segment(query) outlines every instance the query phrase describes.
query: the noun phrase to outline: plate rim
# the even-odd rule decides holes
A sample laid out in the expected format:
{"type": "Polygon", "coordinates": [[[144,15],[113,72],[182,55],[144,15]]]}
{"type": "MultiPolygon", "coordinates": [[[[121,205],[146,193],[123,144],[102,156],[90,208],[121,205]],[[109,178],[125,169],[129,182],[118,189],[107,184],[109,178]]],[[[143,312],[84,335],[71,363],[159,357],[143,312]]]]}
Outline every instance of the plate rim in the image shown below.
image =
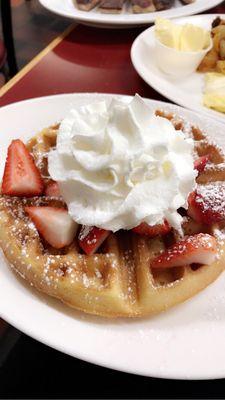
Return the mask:
{"type": "MultiPolygon", "coordinates": [[[[155,26],[151,26],[146,29],[137,36],[133,42],[130,51],[130,55],[132,64],[135,70],[140,77],[151,87],[164,97],[175,104],[182,107],[190,110],[195,112],[195,109],[190,106],[184,101],[180,100],[176,100],[174,96],[171,95],[169,91],[165,91],[162,87],[154,83],[154,78],[161,79],[157,76],[151,73],[151,84],[146,78],[143,72],[139,66],[140,65],[137,60],[136,53],[138,47],[141,39],[146,33],[147,31],[152,32],[155,26]]],[[[216,121],[221,123],[225,123],[225,117],[223,113],[210,113],[211,110],[203,106],[199,105],[198,112],[200,112],[204,115],[209,118],[215,119],[216,121]]],[[[181,22],[189,19],[189,18],[194,19],[198,19],[199,17],[207,19],[213,18],[220,17],[224,14],[199,14],[197,15],[191,15],[180,18],[176,18],[173,20],[181,22]]],[[[174,84],[173,86],[175,89],[176,87],[174,84]]]]}
{"type": "MultiPolygon", "coordinates": [[[[76,351],[68,350],[63,347],[63,343],[56,343],[52,337],[40,335],[31,328],[28,322],[26,327],[22,326],[22,322],[20,322],[20,317],[15,323],[15,318],[6,314],[8,312],[3,310],[2,302],[0,305],[0,317],[21,331],[35,339],[57,350],[69,355],[94,364],[119,371],[126,372],[138,375],[158,378],[175,379],[206,379],[225,378],[225,372],[215,373],[213,376],[211,373],[202,375],[200,373],[197,377],[180,375],[172,375],[168,372],[154,372],[150,371],[150,372],[135,370],[134,366],[120,367],[113,362],[111,364],[107,361],[98,361],[97,356],[93,357],[79,353],[79,349],[76,348],[76,351]]],[[[45,101],[57,98],[66,98],[71,99],[71,97],[84,97],[88,96],[90,97],[94,96],[105,97],[121,97],[129,99],[133,97],[128,95],[99,93],[94,92],[92,93],[70,93],[38,97],[24,100],[7,105],[0,108],[0,113],[7,109],[14,108],[20,105],[45,101]]],[[[162,106],[177,110],[177,113],[181,109],[191,116],[191,114],[198,115],[194,111],[185,109],[182,107],[173,104],[151,99],[144,98],[148,102],[155,106],[162,106]]],[[[217,121],[207,118],[209,120],[214,124],[223,127],[223,125],[217,121]]]]}
{"type": "MultiPolygon", "coordinates": [[[[78,10],[74,7],[75,11],[74,15],[71,13],[66,11],[62,13],[56,7],[52,6],[49,0],[39,0],[40,4],[49,11],[64,17],[72,19],[81,23],[88,24],[92,25],[93,24],[106,27],[109,25],[116,27],[125,26],[136,26],[147,25],[152,24],[157,16],[166,16],[162,14],[169,10],[167,10],[155,13],[131,14],[119,14],[128,16],[128,19],[120,19],[114,14],[99,14],[94,14],[90,12],[86,12],[78,10]],[[102,15],[104,15],[104,20],[102,16],[102,15]]],[[[203,3],[199,5],[196,3],[186,5],[181,8],[180,12],[176,12],[174,17],[172,10],[170,10],[168,18],[178,18],[192,15],[206,11],[220,4],[224,0],[204,0],[209,3],[205,6],[203,3]],[[214,2],[211,6],[210,2],[214,2]],[[189,7],[188,9],[184,7],[189,7]]]]}

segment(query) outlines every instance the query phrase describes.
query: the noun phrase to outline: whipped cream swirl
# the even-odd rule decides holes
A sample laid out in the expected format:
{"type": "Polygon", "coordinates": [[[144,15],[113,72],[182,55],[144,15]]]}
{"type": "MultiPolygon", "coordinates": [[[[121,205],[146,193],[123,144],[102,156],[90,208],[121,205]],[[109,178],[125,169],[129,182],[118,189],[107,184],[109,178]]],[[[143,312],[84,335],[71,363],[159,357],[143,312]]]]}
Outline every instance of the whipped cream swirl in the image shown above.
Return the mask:
{"type": "Polygon", "coordinates": [[[153,225],[160,223],[165,219],[175,228],[180,230],[181,218],[177,211],[179,207],[186,207],[188,194],[195,188],[196,171],[194,170],[193,149],[194,144],[192,139],[186,137],[182,131],[176,131],[171,122],[165,118],[155,115],[141,97],[137,95],[129,103],[113,99],[109,105],[104,101],[95,103],[71,110],[60,126],[57,141],[56,149],[51,151],[48,158],[50,176],[59,183],[61,192],[72,218],[78,223],[90,226],[95,226],[113,231],[121,229],[130,229],[144,222],[153,225]]]}

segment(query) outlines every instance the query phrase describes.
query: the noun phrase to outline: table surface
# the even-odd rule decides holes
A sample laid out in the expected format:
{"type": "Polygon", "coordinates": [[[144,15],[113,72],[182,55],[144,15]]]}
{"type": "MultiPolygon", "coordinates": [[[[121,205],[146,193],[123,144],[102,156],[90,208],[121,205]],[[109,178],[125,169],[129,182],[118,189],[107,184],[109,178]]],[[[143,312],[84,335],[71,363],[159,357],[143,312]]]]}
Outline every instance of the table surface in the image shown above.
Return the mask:
{"type": "MultiPolygon", "coordinates": [[[[56,39],[0,90],[0,106],[35,97],[64,93],[85,92],[94,92],[111,93],[133,95],[138,92],[141,96],[159,100],[168,101],[146,84],[138,75],[131,64],[130,55],[130,49],[133,41],[144,28],[110,30],[94,28],[73,24],[66,32],[56,39]]],[[[207,13],[225,13],[225,1],[221,5],[213,8],[207,13]]],[[[128,397],[142,397],[141,393],[128,388],[127,392],[122,391],[121,393],[129,393],[128,397]]],[[[0,339],[4,336],[7,330],[7,324],[0,320],[0,339]]],[[[128,381],[125,374],[116,373],[119,380],[119,374],[123,377],[121,382],[126,381],[132,386],[139,379],[128,381]]],[[[43,350],[44,346],[32,341],[32,346],[43,350]]],[[[28,348],[31,342],[23,336],[21,340],[23,345],[28,340],[28,348]]],[[[56,351],[48,349],[54,360],[56,351]]],[[[64,356],[66,365],[70,364],[68,356],[64,356]]],[[[157,398],[157,394],[164,393],[162,389],[152,395],[157,398]]],[[[120,392],[115,390],[111,391],[118,397],[120,392]]],[[[91,370],[84,362],[81,367],[91,370]]],[[[211,391],[202,392],[204,398],[211,391]]],[[[98,395],[107,396],[99,390],[98,395]]],[[[194,391],[193,396],[200,397],[194,391]]],[[[104,369],[99,367],[102,375],[104,369]]],[[[13,366],[17,365],[13,358],[13,366]]],[[[82,397],[82,391],[78,394],[82,397]]],[[[167,386],[164,385],[166,391],[167,386]]]]}
{"type": "MultiPolygon", "coordinates": [[[[0,106],[25,99],[53,94],[77,92],[100,92],[133,95],[137,92],[142,96],[154,99],[167,101],[165,99],[145,83],[137,74],[132,65],[130,58],[130,50],[132,43],[139,33],[146,28],[124,29],[99,29],[78,25],[62,36],[57,38],[13,79],[0,90],[0,106]]],[[[221,5],[208,10],[208,13],[224,13],[225,9],[225,1],[221,5]]]]}

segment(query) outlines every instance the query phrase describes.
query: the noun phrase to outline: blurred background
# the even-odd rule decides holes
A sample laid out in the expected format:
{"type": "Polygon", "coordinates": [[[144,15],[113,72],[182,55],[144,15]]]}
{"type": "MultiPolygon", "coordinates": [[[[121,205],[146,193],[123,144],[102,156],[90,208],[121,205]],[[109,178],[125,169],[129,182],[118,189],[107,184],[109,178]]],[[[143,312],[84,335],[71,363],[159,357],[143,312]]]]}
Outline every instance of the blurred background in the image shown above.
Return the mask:
{"type": "Polygon", "coordinates": [[[55,38],[69,26],[71,21],[60,17],[49,12],[41,6],[38,0],[1,0],[0,3],[0,88],[4,84],[6,80],[13,76],[17,71],[21,69],[55,38]],[[7,61],[7,52],[9,56],[7,61]]]}

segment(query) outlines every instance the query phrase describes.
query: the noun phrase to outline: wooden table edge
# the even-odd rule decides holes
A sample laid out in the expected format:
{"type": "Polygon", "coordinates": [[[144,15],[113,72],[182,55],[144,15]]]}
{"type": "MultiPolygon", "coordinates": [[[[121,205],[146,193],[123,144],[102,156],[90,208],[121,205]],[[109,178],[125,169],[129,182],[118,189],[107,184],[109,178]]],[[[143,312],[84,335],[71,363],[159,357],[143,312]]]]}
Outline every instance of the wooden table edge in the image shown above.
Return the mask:
{"type": "Polygon", "coordinates": [[[9,90],[22,78],[35,66],[39,63],[40,60],[58,45],[74,28],[77,24],[78,23],[73,23],[61,34],[54,39],[39,53],[27,64],[11,79],[0,89],[0,97],[1,97],[9,90]]]}

